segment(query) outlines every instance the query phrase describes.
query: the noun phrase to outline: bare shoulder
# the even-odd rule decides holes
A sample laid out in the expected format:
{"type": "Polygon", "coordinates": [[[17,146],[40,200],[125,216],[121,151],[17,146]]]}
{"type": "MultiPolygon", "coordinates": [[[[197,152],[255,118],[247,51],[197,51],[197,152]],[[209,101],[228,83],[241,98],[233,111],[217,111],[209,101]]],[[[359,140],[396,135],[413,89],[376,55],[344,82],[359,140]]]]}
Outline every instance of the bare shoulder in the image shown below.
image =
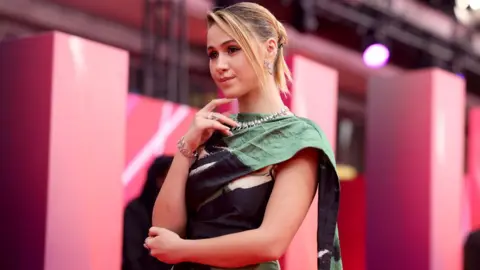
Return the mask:
{"type": "Polygon", "coordinates": [[[300,150],[291,158],[277,165],[277,172],[280,172],[287,169],[294,170],[298,170],[298,166],[302,167],[307,166],[317,166],[319,158],[319,149],[317,149],[312,147],[308,147],[300,150]]]}

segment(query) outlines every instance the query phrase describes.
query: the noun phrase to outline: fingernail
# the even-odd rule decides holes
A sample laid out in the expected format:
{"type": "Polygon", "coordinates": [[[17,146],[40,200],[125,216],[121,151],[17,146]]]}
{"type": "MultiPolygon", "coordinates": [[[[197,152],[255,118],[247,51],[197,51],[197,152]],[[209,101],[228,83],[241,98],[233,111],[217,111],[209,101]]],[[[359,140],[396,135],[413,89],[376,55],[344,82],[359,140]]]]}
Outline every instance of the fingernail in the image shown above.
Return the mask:
{"type": "Polygon", "coordinates": [[[228,135],[231,136],[233,136],[233,133],[230,131],[228,131],[228,135]]]}

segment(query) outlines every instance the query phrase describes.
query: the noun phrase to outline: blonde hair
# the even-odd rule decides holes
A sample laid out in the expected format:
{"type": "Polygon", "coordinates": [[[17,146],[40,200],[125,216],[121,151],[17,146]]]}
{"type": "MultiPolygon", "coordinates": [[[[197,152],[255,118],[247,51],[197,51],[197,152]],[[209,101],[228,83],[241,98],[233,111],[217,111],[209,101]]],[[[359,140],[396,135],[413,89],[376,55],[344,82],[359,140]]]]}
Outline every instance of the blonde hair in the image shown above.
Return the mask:
{"type": "Polygon", "coordinates": [[[208,28],[215,24],[232,37],[239,45],[246,54],[247,58],[254,69],[262,84],[264,85],[267,75],[263,67],[264,65],[258,55],[259,42],[264,42],[270,38],[276,39],[278,44],[277,54],[273,64],[273,75],[277,86],[281,92],[288,93],[288,87],[287,83],[291,81],[291,73],[284,58],[284,46],[288,41],[286,31],[282,23],[278,21],[272,13],[260,5],[248,2],[241,2],[209,13],[207,17],[208,28]]]}

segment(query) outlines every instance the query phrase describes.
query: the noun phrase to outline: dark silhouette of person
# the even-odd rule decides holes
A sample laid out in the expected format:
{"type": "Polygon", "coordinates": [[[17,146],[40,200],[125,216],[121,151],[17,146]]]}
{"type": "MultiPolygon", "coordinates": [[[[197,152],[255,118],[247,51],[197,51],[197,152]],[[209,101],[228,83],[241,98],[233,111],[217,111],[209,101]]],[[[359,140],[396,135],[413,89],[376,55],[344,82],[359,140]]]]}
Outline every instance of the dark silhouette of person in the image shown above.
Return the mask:
{"type": "Polygon", "coordinates": [[[122,259],[122,270],[170,270],[172,266],[164,263],[151,256],[148,250],[144,248],[143,244],[148,235],[148,231],[152,225],[152,213],[155,201],[174,157],[166,156],[161,156],[156,158],[150,166],[147,173],[147,178],[140,196],[129,203],[126,208],[124,214],[123,254],[122,259]]]}
{"type": "Polygon", "coordinates": [[[464,270],[479,270],[480,268],[480,227],[479,229],[472,231],[468,236],[466,241],[464,245],[464,270]]]}

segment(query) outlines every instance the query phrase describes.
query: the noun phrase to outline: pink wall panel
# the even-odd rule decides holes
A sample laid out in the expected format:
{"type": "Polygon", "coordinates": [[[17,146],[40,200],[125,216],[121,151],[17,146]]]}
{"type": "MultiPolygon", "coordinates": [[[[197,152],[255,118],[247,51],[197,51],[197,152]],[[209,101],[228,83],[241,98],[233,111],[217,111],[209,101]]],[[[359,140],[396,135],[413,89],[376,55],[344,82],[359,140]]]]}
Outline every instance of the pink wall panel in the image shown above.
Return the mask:
{"type": "MultiPolygon", "coordinates": [[[[337,71],[323,65],[310,60],[301,56],[292,56],[288,61],[294,77],[294,81],[292,86],[290,99],[286,100],[286,104],[290,104],[290,108],[296,115],[308,118],[312,120],[322,128],[333,147],[335,146],[338,91],[338,75],[337,71]]],[[[316,239],[317,227],[317,199],[316,197],[301,227],[297,233],[281,262],[283,269],[290,270],[312,270],[317,269],[317,243],[316,239]]]]}
{"type": "Polygon", "coordinates": [[[433,88],[431,134],[431,152],[430,167],[431,171],[430,196],[430,269],[441,269],[450,270],[461,269],[462,247],[461,218],[461,199],[463,190],[464,170],[465,114],[466,98],[464,81],[453,74],[438,70],[432,72],[433,88]]]}
{"type": "Polygon", "coordinates": [[[375,78],[371,80],[368,93],[367,128],[366,185],[367,207],[367,270],[384,269],[387,264],[392,269],[413,269],[458,270],[461,266],[461,197],[464,177],[463,168],[463,153],[465,112],[465,90],[464,81],[452,74],[436,69],[429,69],[387,78],[375,78]]]}
{"type": "Polygon", "coordinates": [[[1,169],[9,175],[5,184],[12,199],[10,205],[19,209],[12,225],[7,227],[11,234],[9,258],[15,266],[8,269],[47,269],[52,270],[75,269],[84,270],[119,269],[121,260],[122,206],[122,191],[121,176],[124,165],[125,129],[125,118],[128,69],[128,54],[120,50],[61,33],[50,33],[11,42],[0,48],[1,88],[15,94],[2,95],[2,115],[9,121],[2,121],[2,130],[8,130],[8,143],[9,163],[1,169]],[[28,253],[25,249],[28,242],[28,253]]]}
{"type": "Polygon", "coordinates": [[[364,175],[358,175],[357,177],[351,180],[341,182],[341,193],[340,210],[338,219],[341,244],[341,252],[343,259],[343,266],[345,270],[353,269],[356,270],[366,270],[366,196],[366,180],[364,175]]]}
{"type": "Polygon", "coordinates": [[[468,157],[467,155],[468,163],[467,188],[469,202],[468,209],[470,213],[470,228],[475,229],[480,228],[480,108],[472,108],[469,113],[469,122],[468,147],[468,157]]]}
{"type": "Polygon", "coordinates": [[[120,264],[122,224],[123,217],[122,204],[122,186],[119,182],[123,168],[125,137],[125,122],[126,98],[128,83],[128,53],[117,49],[64,34],[54,34],[54,61],[52,83],[52,97],[50,141],[50,167],[47,227],[47,243],[45,269],[60,269],[71,268],[72,260],[78,260],[76,267],[84,269],[117,269],[120,264]],[[67,248],[58,245],[68,238],[79,241],[67,248]],[[75,228],[76,233],[72,235],[71,228],[75,228]]]}
{"type": "Polygon", "coordinates": [[[125,168],[122,175],[122,180],[124,187],[124,202],[125,204],[140,194],[145,181],[148,168],[155,156],[162,155],[173,155],[176,151],[176,143],[189,127],[196,110],[186,106],[176,104],[169,102],[137,95],[133,94],[128,94],[128,101],[127,120],[126,157],[125,168]]]}

